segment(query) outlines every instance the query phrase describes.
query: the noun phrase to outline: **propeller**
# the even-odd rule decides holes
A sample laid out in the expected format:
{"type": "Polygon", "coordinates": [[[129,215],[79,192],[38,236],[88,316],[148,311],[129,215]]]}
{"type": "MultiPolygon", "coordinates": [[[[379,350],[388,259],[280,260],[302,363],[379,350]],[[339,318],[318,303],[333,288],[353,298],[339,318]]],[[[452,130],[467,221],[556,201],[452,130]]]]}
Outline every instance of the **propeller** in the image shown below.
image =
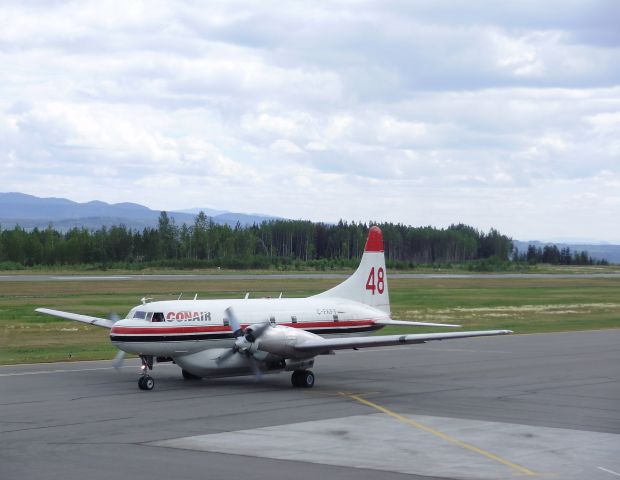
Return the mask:
{"type": "Polygon", "coordinates": [[[243,330],[240,323],[233,310],[232,307],[228,307],[225,311],[226,318],[228,319],[230,325],[233,332],[234,337],[237,338],[243,334],[243,330]]]}
{"type": "MultiPolygon", "coordinates": [[[[113,361],[113,367],[117,370],[121,368],[123,364],[126,353],[125,351],[119,350],[115,357],[113,361]]],[[[114,312],[113,312],[108,315],[108,319],[116,323],[120,318],[118,314],[114,312]]]]}
{"type": "Polygon", "coordinates": [[[117,370],[121,368],[124,361],[125,356],[126,352],[119,350],[115,357],[113,361],[113,367],[117,370]]]}
{"type": "MultiPolygon", "coordinates": [[[[238,339],[244,335],[244,331],[233,310],[232,307],[228,307],[225,311],[226,318],[227,318],[232,331],[233,331],[233,336],[238,339]]],[[[216,361],[218,365],[222,362],[226,360],[236,353],[240,351],[241,347],[237,339],[231,348],[231,349],[219,356],[216,361]]]]}
{"type": "Polygon", "coordinates": [[[256,379],[256,380],[260,380],[262,377],[263,373],[259,366],[259,362],[255,359],[253,355],[250,355],[249,358],[250,362],[250,366],[254,375],[256,379]]]}
{"type": "Polygon", "coordinates": [[[233,336],[237,339],[231,348],[218,357],[216,361],[218,365],[226,360],[236,353],[244,353],[250,362],[250,366],[256,378],[259,379],[263,376],[258,362],[251,351],[252,345],[265,331],[271,324],[268,322],[253,325],[242,329],[241,325],[232,307],[228,307],[225,311],[226,317],[233,332],[233,336]]]}

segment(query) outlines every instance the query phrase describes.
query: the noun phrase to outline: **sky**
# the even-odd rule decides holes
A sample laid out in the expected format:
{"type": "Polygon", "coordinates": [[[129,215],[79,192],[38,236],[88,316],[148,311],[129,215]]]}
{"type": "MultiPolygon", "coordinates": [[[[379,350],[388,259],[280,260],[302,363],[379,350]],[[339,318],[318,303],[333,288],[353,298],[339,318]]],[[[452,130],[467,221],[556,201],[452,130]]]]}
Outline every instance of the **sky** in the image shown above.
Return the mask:
{"type": "Polygon", "coordinates": [[[519,240],[589,239],[620,243],[620,2],[614,1],[370,1],[120,1],[4,0],[0,6],[0,190],[81,201],[134,202],[165,211],[202,207],[317,221],[392,221],[415,226],[466,223],[486,232],[490,227],[519,240]]]}

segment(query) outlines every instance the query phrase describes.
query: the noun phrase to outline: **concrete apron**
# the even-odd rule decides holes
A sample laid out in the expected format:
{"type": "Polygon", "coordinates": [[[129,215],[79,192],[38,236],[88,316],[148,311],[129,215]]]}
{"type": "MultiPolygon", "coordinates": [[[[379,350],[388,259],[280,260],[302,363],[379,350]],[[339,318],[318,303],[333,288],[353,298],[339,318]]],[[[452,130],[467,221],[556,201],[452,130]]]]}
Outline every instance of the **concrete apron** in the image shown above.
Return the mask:
{"type": "Polygon", "coordinates": [[[473,420],[415,415],[401,416],[412,423],[406,423],[380,413],[292,424],[159,441],[149,444],[157,446],[334,465],[422,475],[468,479],[492,479],[530,476],[569,479],[611,479],[620,477],[620,435],[613,434],[473,420]]]}

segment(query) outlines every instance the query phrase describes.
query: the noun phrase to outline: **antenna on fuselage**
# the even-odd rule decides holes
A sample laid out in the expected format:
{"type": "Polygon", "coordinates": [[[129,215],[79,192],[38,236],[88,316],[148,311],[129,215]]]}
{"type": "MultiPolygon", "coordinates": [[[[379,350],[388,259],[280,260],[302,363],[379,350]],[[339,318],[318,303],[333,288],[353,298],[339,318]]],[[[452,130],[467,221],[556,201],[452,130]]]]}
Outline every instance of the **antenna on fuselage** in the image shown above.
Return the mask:
{"type": "Polygon", "coordinates": [[[250,293],[248,292],[247,291],[244,298],[246,301],[249,297],[250,293]]]}
{"type": "Polygon", "coordinates": [[[198,299],[197,298],[198,294],[196,293],[194,297],[194,301],[198,299]]]}
{"type": "Polygon", "coordinates": [[[181,298],[183,294],[181,292],[179,296],[178,295],[178,300],[181,300],[181,298]]]}
{"type": "Polygon", "coordinates": [[[280,294],[278,298],[281,299],[282,299],[282,296],[283,292],[280,292],[280,294]]]}

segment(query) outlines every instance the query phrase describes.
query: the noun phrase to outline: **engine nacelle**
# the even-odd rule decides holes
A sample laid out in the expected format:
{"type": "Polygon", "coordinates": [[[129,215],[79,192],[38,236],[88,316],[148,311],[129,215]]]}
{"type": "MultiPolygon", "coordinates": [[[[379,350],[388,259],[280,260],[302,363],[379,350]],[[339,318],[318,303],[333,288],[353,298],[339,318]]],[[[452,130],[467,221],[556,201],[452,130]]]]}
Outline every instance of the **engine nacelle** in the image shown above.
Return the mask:
{"type": "Polygon", "coordinates": [[[281,325],[275,325],[266,329],[255,342],[256,349],[262,351],[285,358],[308,358],[314,355],[305,355],[295,350],[295,346],[309,340],[314,340],[320,338],[319,336],[304,330],[281,325]]]}

